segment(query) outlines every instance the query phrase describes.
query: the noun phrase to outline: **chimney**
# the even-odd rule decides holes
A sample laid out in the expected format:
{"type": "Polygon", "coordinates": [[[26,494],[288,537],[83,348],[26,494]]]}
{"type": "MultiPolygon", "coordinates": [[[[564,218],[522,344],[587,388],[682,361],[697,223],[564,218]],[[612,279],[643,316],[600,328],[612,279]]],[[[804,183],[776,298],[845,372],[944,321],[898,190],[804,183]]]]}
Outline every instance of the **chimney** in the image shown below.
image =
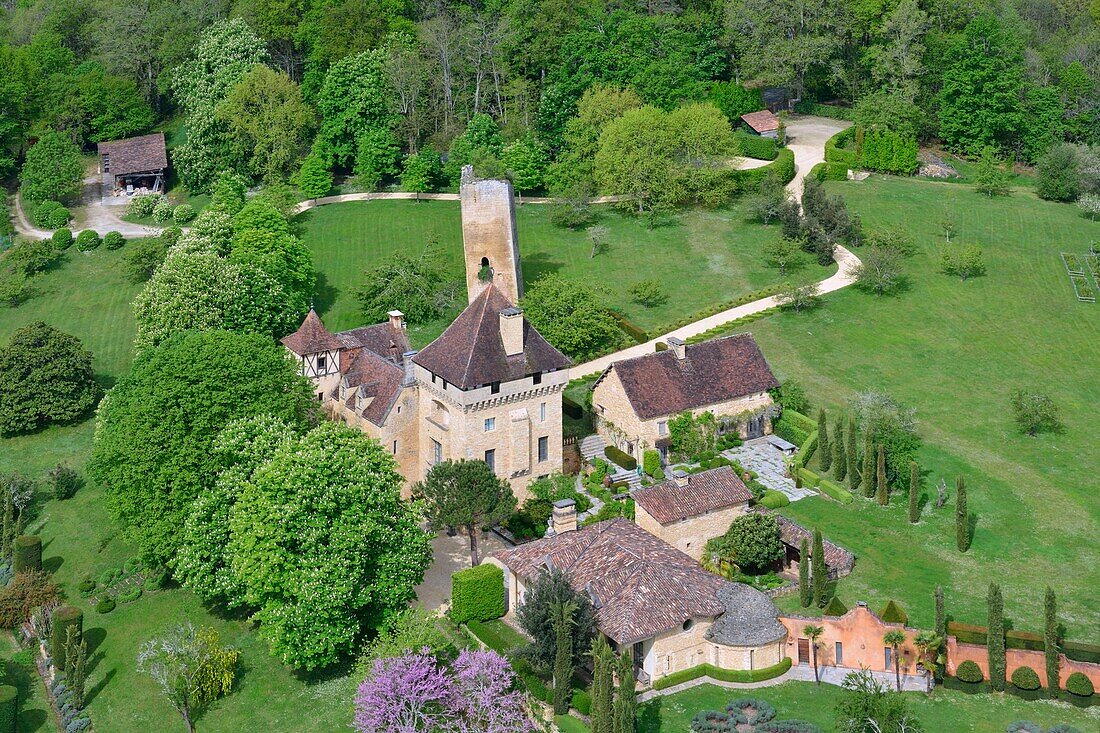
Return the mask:
{"type": "Polygon", "coordinates": [[[575,531],[577,528],[577,521],[576,502],[572,499],[564,499],[553,502],[553,507],[550,528],[555,536],[570,531],[575,531]]]}
{"type": "Polygon", "coordinates": [[[395,330],[401,331],[405,330],[405,322],[403,313],[398,310],[393,310],[388,312],[389,325],[395,330]]]}
{"type": "Polygon", "coordinates": [[[418,352],[414,350],[407,351],[402,354],[402,364],[404,373],[402,381],[402,386],[412,386],[415,382],[415,374],[413,358],[418,352]]]}
{"type": "Polygon", "coordinates": [[[686,358],[686,348],[684,340],[673,336],[671,336],[666,339],[669,346],[675,353],[677,359],[682,360],[686,358]]]}
{"type": "Polygon", "coordinates": [[[524,349],[523,324],[523,311],[513,306],[499,312],[500,325],[499,323],[500,333],[506,356],[512,356],[522,353],[524,349]]]}
{"type": "Polygon", "coordinates": [[[688,485],[689,475],[684,469],[675,469],[673,472],[673,479],[677,486],[681,487],[685,487],[688,485]]]}

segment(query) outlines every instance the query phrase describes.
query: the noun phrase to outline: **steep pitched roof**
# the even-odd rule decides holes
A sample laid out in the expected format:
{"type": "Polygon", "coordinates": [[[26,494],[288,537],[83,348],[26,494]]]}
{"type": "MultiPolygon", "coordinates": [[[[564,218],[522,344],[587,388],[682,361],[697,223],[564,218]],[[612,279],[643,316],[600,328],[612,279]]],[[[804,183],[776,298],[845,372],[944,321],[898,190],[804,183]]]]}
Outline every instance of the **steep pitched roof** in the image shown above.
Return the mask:
{"type": "Polygon", "coordinates": [[[490,285],[472,302],[438,338],[418,353],[414,359],[416,363],[462,389],[470,389],[492,383],[518,379],[531,374],[562,369],[571,364],[567,358],[547,342],[527,320],[523,320],[524,352],[511,356],[506,355],[500,333],[499,312],[514,306],[494,285],[490,285]]]}
{"type": "MultiPolygon", "coordinates": [[[[404,370],[388,360],[365,348],[359,350],[352,359],[344,375],[350,391],[345,402],[346,407],[354,410],[357,403],[357,395],[361,394],[366,398],[374,398],[361,410],[361,415],[373,424],[381,426],[384,422],[402,389],[404,370]],[[352,388],[358,388],[358,394],[351,394],[352,388]]],[[[337,388],[334,398],[340,393],[337,388]]]]}
{"type": "Polygon", "coordinates": [[[779,126],[779,121],[777,116],[769,110],[762,110],[741,115],[741,119],[754,130],[759,133],[768,132],[778,130],[779,126]]]}
{"type": "Polygon", "coordinates": [[[378,324],[354,329],[334,334],[344,349],[352,350],[357,349],[366,349],[378,355],[395,363],[400,363],[403,354],[411,349],[406,331],[402,329],[393,327],[390,322],[378,324]]]}
{"type": "Polygon", "coordinates": [[[753,496],[741,479],[730,467],[724,466],[687,476],[687,485],[681,487],[674,478],[656,485],[634,491],[631,495],[636,503],[663,525],[702,515],[709,512],[748,502],[753,496]]]}
{"type": "Polygon", "coordinates": [[[597,384],[613,369],[617,373],[632,407],[640,419],[651,419],[758,393],[774,388],[779,384],[751,334],[745,333],[685,346],[684,359],[677,358],[674,348],[616,362],[607,368],[597,384]]]}
{"type": "Polygon", "coordinates": [[[111,174],[116,175],[163,170],[169,167],[164,136],[162,131],[150,134],[116,141],[102,142],[97,145],[99,155],[110,154],[109,169],[111,174]]]}
{"type": "Polygon", "coordinates": [[[317,313],[311,308],[298,330],[282,339],[281,343],[293,352],[300,356],[332,350],[338,350],[342,348],[342,343],[337,337],[326,329],[317,313]]]}

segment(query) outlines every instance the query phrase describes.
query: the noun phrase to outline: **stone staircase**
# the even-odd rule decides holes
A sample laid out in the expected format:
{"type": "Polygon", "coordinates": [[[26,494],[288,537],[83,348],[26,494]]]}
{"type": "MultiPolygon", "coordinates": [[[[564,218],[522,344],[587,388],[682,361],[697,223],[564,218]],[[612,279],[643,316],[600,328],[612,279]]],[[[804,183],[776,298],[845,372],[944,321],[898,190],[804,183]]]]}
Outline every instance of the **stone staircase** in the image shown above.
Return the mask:
{"type": "Polygon", "coordinates": [[[609,461],[603,451],[607,446],[605,439],[598,435],[590,435],[583,438],[580,443],[580,450],[582,457],[590,463],[594,458],[599,458],[609,462],[614,470],[611,475],[612,483],[626,482],[630,491],[641,488],[641,477],[634,471],[623,468],[609,461]]]}

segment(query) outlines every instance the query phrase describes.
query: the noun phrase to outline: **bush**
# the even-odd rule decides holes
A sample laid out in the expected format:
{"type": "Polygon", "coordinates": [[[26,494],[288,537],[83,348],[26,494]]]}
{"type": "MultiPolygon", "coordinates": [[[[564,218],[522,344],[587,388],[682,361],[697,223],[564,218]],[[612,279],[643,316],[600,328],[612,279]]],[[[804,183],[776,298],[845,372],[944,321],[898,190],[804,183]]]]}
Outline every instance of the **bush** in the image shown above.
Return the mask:
{"type": "Polygon", "coordinates": [[[591,715],[591,698],[589,694],[583,690],[574,688],[572,698],[572,705],[577,711],[586,716],[591,715]]]}
{"type": "Polygon", "coordinates": [[[1081,733],[1078,729],[1072,726],[1065,724],[1060,724],[1048,729],[1047,733],[1081,733]]]}
{"type": "Polygon", "coordinates": [[[849,121],[853,119],[854,116],[852,108],[828,104],[822,104],[806,100],[800,101],[795,105],[795,111],[799,114],[817,116],[849,121]]]}
{"type": "Polygon", "coordinates": [[[643,462],[644,472],[651,477],[655,477],[657,472],[661,471],[660,453],[656,450],[646,449],[643,455],[643,462]]]}
{"type": "Polygon", "coordinates": [[[859,151],[859,163],[862,168],[896,174],[910,174],[917,170],[918,164],[917,156],[918,144],[915,137],[910,137],[888,130],[867,130],[864,135],[859,151]]]}
{"type": "Polygon", "coordinates": [[[6,587],[0,591],[0,627],[13,629],[28,620],[33,608],[61,601],[60,589],[51,581],[48,573],[39,571],[23,573],[14,576],[6,587]]]}
{"type": "Polygon", "coordinates": [[[9,685],[2,685],[0,688],[0,733],[15,733],[18,708],[18,691],[16,687],[9,685]]]}
{"type": "Polygon", "coordinates": [[[123,563],[122,570],[122,575],[128,576],[138,572],[143,569],[143,563],[140,557],[135,556],[129,558],[123,563]]]}
{"type": "Polygon", "coordinates": [[[855,127],[851,127],[836,134],[827,141],[825,147],[825,162],[840,164],[848,168],[855,168],[858,164],[856,151],[854,147],[856,132],[855,127]]]}
{"type": "Polygon", "coordinates": [[[984,676],[979,666],[974,661],[967,660],[958,665],[956,672],[956,677],[963,682],[974,683],[978,683],[984,681],[984,676]]]}
{"type": "Polygon", "coordinates": [[[23,536],[15,537],[13,551],[13,572],[17,574],[42,570],[42,544],[40,536],[23,536]]]}
{"type": "Polygon", "coordinates": [[[181,204],[176,206],[172,213],[172,218],[175,223],[180,225],[185,224],[194,219],[195,215],[194,207],[189,204],[181,204]]]}
{"type": "Polygon", "coordinates": [[[78,585],[78,590],[82,597],[88,597],[95,591],[97,584],[95,580],[89,577],[87,577],[80,581],[78,585]]]}
{"type": "Polygon", "coordinates": [[[33,219],[35,226],[45,229],[55,230],[66,226],[71,218],[69,210],[60,203],[56,201],[43,201],[34,211],[33,219]]]}
{"type": "Polygon", "coordinates": [[[835,594],[823,610],[823,615],[837,617],[845,615],[849,610],[845,605],[835,594]]]}
{"type": "Polygon", "coordinates": [[[1065,685],[1065,689],[1072,694],[1081,697],[1090,697],[1094,692],[1094,687],[1092,681],[1084,674],[1080,672],[1074,672],[1067,677],[1065,685]]]}
{"type": "Polygon", "coordinates": [[[73,236],[71,230],[66,228],[60,228],[55,231],[51,237],[51,241],[55,249],[60,252],[69,248],[73,242],[73,236]]]}
{"type": "Polygon", "coordinates": [[[152,217],[155,222],[163,224],[169,222],[173,217],[173,206],[166,200],[158,201],[152,211],[152,217]]]}
{"type": "Polygon", "coordinates": [[[1040,680],[1036,672],[1028,666],[1020,666],[1011,674],[1011,681],[1014,686],[1021,690],[1037,690],[1040,686],[1040,680]]]}
{"type": "Polygon", "coordinates": [[[451,612],[452,621],[458,625],[471,620],[484,621],[499,618],[504,615],[504,585],[503,572],[500,567],[490,564],[484,564],[457,572],[452,575],[451,612]]]}
{"type": "Polygon", "coordinates": [[[152,215],[155,208],[164,198],[159,194],[149,194],[151,195],[134,196],[130,201],[127,207],[127,215],[139,218],[146,218],[152,215]]]}
{"type": "Polygon", "coordinates": [[[569,418],[577,420],[583,419],[584,415],[584,408],[568,397],[563,395],[562,400],[562,405],[563,413],[569,418]]]}
{"type": "Polygon", "coordinates": [[[105,588],[108,587],[118,580],[121,575],[121,571],[117,568],[109,568],[101,572],[98,583],[105,588]]]}
{"type": "Polygon", "coordinates": [[[819,484],[821,480],[820,476],[809,469],[801,468],[799,471],[803,487],[816,488],[819,484]]]}
{"type": "Polygon", "coordinates": [[[784,493],[770,489],[765,491],[764,496],[759,503],[764,506],[770,509],[777,509],[790,505],[789,499],[784,493]]]}
{"type": "Polygon", "coordinates": [[[749,133],[743,130],[735,132],[734,139],[736,148],[742,156],[756,159],[773,161],[778,157],[779,148],[775,139],[765,137],[749,133]]]}
{"type": "Polygon", "coordinates": [[[703,664],[668,675],[653,682],[652,686],[654,690],[661,690],[705,676],[721,681],[743,683],[760,682],[772,679],[786,673],[792,667],[792,661],[789,657],[770,667],[751,670],[730,670],[718,668],[709,664],[703,664]]]}
{"type": "Polygon", "coordinates": [[[881,615],[882,620],[887,623],[898,623],[904,625],[908,622],[908,617],[902,608],[894,600],[889,600],[884,609],[881,615]]]}
{"type": "Polygon", "coordinates": [[[612,462],[627,470],[634,470],[638,467],[636,459],[614,446],[607,446],[604,451],[606,457],[612,462]]]}
{"type": "Polygon", "coordinates": [[[130,603],[137,600],[142,594],[142,590],[141,586],[136,584],[117,594],[116,599],[118,603],[130,603]]]}
{"type": "Polygon", "coordinates": [[[753,169],[728,171],[727,173],[736,183],[738,191],[744,193],[754,193],[759,191],[762,182],[773,172],[780,182],[784,184],[789,183],[795,176],[794,154],[791,150],[784,148],[779,150],[775,160],[767,165],[753,169]]]}
{"type": "Polygon", "coordinates": [[[59,464],[47,473],[47,483],[53,498],[59,500],[66,500],[73,497],[78,490],[83,486],[83,480],[78,472],[63,464],[59,464]]]}
{"type": "Polygon", "coordinates": [[[110,598],[103,598],[96,604],[95,609],[98,614],[105,614],[109,613],[115,609],[116,605],[115,601],[110,598]]]}
{"type": "Polygon", "coordinates": [[[816,487],[818,491],[843,504],[848,504],[852,503],[854,499],[851,493],[836,483],[828,479],[821,478],[816,487]]]}
{"type": "Polygon", "coordinates": [[[103,246],[109,250],[116,250],[122,248],[125,243],[125,239],[122,234],[116,231],[110,231],[103,236],[103,246]]]}
{"type": "Polygon", "coordinates": [[[84,252],[93,250],[99,247],[101,242],[98,234],[93,230],[88,229],[79,233],[76,238],[76,246],[78,250],[84,252]]]}
{"type": "Polygon", "coordinates": [[[1024,721],[1016,721],[1006,726],[1006,733],[1043,733],[1042,727],[1032,722],[1024,721]]]}

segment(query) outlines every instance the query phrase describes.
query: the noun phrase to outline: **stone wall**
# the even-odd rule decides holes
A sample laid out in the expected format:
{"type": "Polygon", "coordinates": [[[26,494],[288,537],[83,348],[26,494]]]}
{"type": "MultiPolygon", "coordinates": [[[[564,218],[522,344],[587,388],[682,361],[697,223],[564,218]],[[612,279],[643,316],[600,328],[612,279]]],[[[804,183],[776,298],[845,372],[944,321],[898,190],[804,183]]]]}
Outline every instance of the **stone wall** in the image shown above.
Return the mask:
{"type": "Polygon", "coordinates": [[[644,529],[698,561],[703,555],[707,540],[724,534],[729,528],[734,519],[746,513],[748,502],[665,525],[661,524],[640,505],[636,506],[636,523],[644,529]]]}
{"type": "MultiPolygon", "coordinates": [[[[989,676],[988,651],[984,645],[980,645],[958,642],[955,636],[948,636],[946,645],[947,651],[947,673],[955,676],[959,664],[965,661],[973,661],[979,666],[986,680],[989,676]]],[[[1006,652],[1006,679],[1010,680],[1013,673],[1018,667],[1027,666],[1036,672],[1043,687],[1047,686],[1044,652],[1009,648],[1006,652]]],[[[1068,676],[1075,672],[1082,672],[1091,680],[1095,689],[1100,690],[1100,664],[1075,661],[1068,659],[1064,654],[1060,656],[1060,680],[1063,688],[1068,676]]]]}
{"type": "Polygon", "coordinates": [[[515,219],[514,193],[512,185],[508,180],[478,179],[473,175],[472,167],[468,166],[462,172],[460,195],[466,276],[469,302],[473,302],[489,282],[478,278],[484,259],[492,269],[492,281],[513,304],[517,304],[523,293],[521,267],[515,219]]]}

